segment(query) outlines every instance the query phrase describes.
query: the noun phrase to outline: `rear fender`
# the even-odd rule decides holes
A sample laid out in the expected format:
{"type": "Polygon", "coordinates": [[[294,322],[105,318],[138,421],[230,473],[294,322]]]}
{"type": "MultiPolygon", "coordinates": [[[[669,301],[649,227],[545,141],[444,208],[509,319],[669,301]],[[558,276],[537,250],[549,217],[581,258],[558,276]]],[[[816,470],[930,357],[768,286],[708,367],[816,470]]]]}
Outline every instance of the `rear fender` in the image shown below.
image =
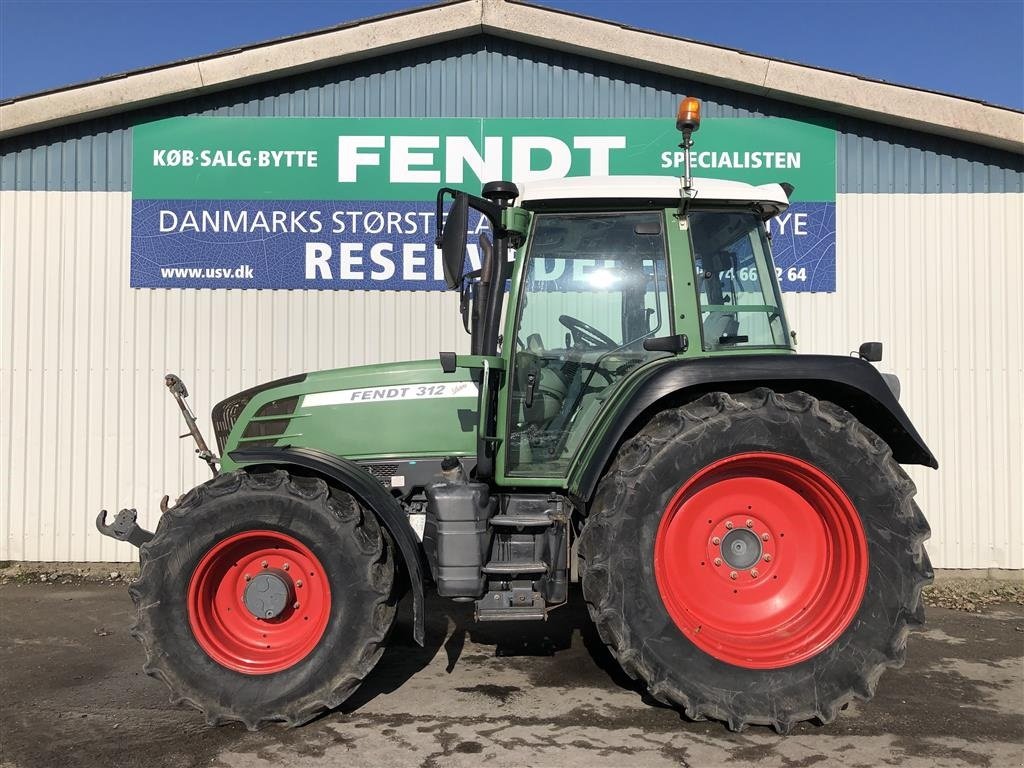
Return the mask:
{"type": "Polygon", "coordinates": [[[659,411],[682,404],[713,391],[740,392],[763,386],[780,392],[801,390],[819,399],[827,400],[847,410],[888,443],[897,462],[938,468],[938,462],[920,436],[880,373],[870,363],[854,357],[815,355],[753,355],[682,360],[651,366],[630,389],[629,399],[622,407],[615,409],[592,431],[594,446],[585,446],[581,454],[591,458],[570,475],[569,489],[573,496],[583,502],[588,501],[621,443],[637,432],[659,411]]]}
{"type": "Polygon", "coordinates": [[[425,605],[423,567],[420,544],[400,503],[364,468],[352,461],[316,449],[267,447],[232,451],[229,455],[231,459],[248,469],[259,467],[271,467],[321,476],[325,481],[350,493],[364,506],[373,512],[394,540],[408,576],[413,594],[413,637],[421,647],[424,643],[425,605]]]}

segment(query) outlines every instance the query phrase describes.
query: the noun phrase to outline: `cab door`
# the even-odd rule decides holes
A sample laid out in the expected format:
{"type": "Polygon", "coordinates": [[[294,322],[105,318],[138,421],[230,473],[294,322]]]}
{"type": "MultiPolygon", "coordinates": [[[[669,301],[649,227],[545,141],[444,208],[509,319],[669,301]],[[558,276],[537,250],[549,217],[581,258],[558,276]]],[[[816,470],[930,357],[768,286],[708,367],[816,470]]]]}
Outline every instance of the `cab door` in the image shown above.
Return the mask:
{"type": "Polygon", "coordinates": [[[673,329],[663,210],[650,211],[535,213],[533,230],[523,258],[517,260],[503,346],[508,368],[498,414],[498,483],[514,485],[563,485],[570,464],[608,399],[633,370],[666,353],[644,350],[645,339],[673,335],[673,329]]]}

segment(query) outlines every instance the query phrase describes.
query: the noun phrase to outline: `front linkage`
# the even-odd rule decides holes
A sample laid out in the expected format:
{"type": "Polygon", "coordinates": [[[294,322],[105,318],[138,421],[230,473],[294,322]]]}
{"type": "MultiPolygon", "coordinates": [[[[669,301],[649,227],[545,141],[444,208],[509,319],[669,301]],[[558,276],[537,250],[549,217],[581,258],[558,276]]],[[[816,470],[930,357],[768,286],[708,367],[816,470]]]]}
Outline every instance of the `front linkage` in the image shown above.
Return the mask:
{"type": "MultiPolygon", "coordinates": [[[[178,406],[187,425],[188,432],[180,436],[181,440],[191,436],[195,442],[197,456],[208,465],[214,476],[219,474],[218,464],[219,458],[209,448],[197,424],[195,415],[185,401],[188,396],[188,390],[179,376],[168,373],[164,378],[165,385],[178,406]]],[[[151,540],[154,534],[137,525],[138,510],[125,508],[119,511],[111,523],[107,523],[107,510],[101,510],[96,521],[97,528],[101,534],[139,547],[151,540]]],[[[169,497],[165,495],[160,502],[161,513],[167,512],[169,497]]]]}
{"type": "Polygon", "coordinates": [[[196,453],[200,459],[206,462],[215,477],[219,472],[218,465],[219,458],[209,448],[196,422],[195,416],[185,401],[188,396],[188,391],[180,377],[174,374],[165,374],[164,382],[179,408],[188,428],[188,433],[180,436],[181,439],[191,436],[197,444],[196,453]]]}

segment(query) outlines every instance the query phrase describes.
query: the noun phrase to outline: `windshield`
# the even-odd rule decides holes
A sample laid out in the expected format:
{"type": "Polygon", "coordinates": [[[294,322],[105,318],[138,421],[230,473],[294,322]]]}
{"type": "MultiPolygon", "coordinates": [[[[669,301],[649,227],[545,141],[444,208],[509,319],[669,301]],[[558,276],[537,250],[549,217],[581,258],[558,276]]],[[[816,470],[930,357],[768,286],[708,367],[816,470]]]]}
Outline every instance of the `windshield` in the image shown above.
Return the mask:
{"type": "Polygon", "coordinates": [[[704,351],[711,351],[741,347],[790,346],[767,237],[760,218],[752,212],[738,211],[692,211],[689,216],[689,227],[694,255],[695,273],[701,310],[704,351]]]}
{"type": "Polygon", "coordinates": [[[524,271],[519,303],[506,466],[513,473],[536,475],[562,475],[605,400],[630,371],[660,353],[643,350],[643,339],[671,334],[662,211],[603,214],[538,214],[524,271]]]}

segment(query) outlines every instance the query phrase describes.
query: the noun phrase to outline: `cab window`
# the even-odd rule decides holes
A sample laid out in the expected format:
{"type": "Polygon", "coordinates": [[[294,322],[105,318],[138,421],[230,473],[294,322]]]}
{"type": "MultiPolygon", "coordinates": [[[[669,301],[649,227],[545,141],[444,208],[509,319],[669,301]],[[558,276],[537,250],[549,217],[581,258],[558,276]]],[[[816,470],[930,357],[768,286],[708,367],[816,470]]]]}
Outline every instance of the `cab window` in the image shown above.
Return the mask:
{"type": "Polygon", "coordinates": [[[781,302],[765,229],[760,218],[751,211],[692,211],[689,216],[689,228],[694,256],[695,276],[701,310],[704,351],[714,351],[746,347],[789,346],[789,338],[781,307],[781,302]]]}

